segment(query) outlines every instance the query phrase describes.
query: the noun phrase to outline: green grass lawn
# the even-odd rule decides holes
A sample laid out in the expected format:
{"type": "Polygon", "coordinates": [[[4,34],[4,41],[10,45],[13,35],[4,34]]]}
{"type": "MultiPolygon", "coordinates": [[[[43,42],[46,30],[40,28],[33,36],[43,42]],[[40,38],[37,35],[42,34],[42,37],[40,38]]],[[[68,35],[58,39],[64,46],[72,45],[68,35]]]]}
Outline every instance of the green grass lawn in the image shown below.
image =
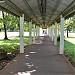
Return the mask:
{"type": "Polygon", "coordinates": [[[75,44],[72,43],[66,40],[64,41],[64,45],[65,55],[67,55],[69,57],[71,61],[75,62],[75,44]]]}
{"type": "MultiPolygon", "coordinates": [[[[0,39],[0,49],[6,50],[8,53],[12,52],[19,51],[20,41],[20,37],[16,36],[14,37],[10,37],[9,40],[0,39]]],[[[27,45],[28,43],[29,37],[26,37],[25,35],[24,40],[24,44],[27,45]]]]}
{"type": "MultiPolygon", "coordinates": [[[[69,42],[69,40],[64,40],[64,54],[69,57],[70,60],[74,62],[75,62],[75,44],[73,42],[75,41],[69,42]]],[[[60,43],[58,42],[57,46],[59,46],[60,43]]],[[[71,37],[71,39],[72,39],[72,38],[71,37]]]]}

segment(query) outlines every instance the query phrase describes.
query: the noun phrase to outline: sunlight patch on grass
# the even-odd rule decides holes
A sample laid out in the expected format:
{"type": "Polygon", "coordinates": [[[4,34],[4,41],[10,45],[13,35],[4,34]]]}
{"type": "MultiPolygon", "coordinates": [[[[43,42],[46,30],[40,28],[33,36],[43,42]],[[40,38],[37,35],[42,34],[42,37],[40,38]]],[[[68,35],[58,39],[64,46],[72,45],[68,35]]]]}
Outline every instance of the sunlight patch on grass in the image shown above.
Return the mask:
{"type": "MultiPolygon", "coordinates": [[[[20,46],[20,39],[17,35],[17,37],[10,37],[9,40],[0,39],[0,49],[6,50],[8,52],[13,52],[18,50],[19,52],[20,46]]],[[[24,37],[24,45],[27,45],[29,40],[29,37],[24,37]]]]}
{"type": "Polygon", "coordinates": [[[67,38],[66,39],[66,40],[74,44],[75,44],[75,38],[69,38],[71,37],[67,38]]]}

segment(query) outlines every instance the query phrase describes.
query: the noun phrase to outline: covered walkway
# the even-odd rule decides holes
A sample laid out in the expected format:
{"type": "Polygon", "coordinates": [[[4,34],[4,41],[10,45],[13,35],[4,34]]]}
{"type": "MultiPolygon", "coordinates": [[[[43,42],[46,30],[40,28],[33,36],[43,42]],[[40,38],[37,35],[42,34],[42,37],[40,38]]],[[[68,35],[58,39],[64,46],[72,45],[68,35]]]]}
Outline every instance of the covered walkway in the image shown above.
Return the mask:
{"type": "Polygon", "coordinates": [[[39,37],[36,41],[36,43],[30,45],[25,48],[25,52],[24,54],[20,54],[10,63],[1,71],[0,70],[0,75],[75,75],[73,70],[69,63],[67,62],[63,55],[59,55],[58,51],[59,53],[59,51],[58,47],[54,46],[49,37],[47,36],[43,36],[45,37],[39,37]]]}

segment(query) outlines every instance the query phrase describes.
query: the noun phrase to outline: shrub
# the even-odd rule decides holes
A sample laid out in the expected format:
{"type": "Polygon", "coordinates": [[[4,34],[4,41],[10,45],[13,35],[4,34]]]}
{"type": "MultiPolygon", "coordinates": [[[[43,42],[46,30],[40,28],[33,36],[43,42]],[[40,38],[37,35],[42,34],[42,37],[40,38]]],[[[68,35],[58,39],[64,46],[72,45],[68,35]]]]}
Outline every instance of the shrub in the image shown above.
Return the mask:
{"type": "Polygon", "coordinates": [[[57,36],[57,41],[60,41],[60,35],[57,36]]]}

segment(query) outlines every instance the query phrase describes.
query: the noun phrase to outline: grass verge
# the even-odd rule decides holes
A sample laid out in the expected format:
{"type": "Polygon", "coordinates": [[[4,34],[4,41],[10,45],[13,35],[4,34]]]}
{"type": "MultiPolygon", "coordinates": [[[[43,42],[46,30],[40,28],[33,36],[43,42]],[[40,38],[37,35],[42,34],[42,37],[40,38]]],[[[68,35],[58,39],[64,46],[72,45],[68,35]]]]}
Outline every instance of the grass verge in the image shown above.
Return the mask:
{"type": "MultiPolygon", "coordinates": [[[[72,43],[66,40],[64,40],[64,53],[67,58],[68,56],[69,61],[75,63],[75,44],[72,43]]],[[[59,46],[60,43],[58,42],[57,46],[59,46]]]]}
{"type": "Polygon", "coordinates": [[[68,56],[70,61],[75,62],[75,44],[72,43],[66,40],[63,42],[65,42],[64,45],[65,55],[68,56]]]}

